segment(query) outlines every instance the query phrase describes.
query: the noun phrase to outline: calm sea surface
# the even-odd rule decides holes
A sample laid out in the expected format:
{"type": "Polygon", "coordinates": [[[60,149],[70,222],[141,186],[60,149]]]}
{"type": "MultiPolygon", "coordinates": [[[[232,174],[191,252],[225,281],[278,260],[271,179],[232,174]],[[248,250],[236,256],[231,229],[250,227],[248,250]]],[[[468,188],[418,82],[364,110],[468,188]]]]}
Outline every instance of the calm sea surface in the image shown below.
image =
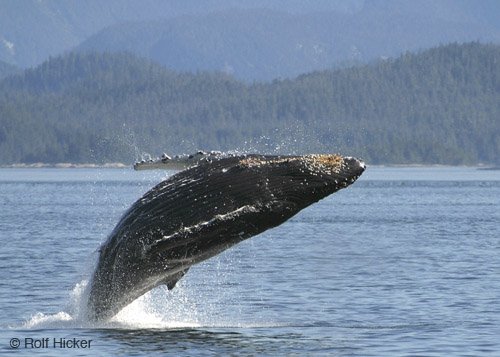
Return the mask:
{"type": "Polygon", "coordinates": [[[0,169],[0,352],[15,355],[190,355],[225,355],[442,356],[500,356],[500,171],[484,171],[471,168],[369,168],[358,182],[308,208],[283,225],[242,243],[213,259],[192,268],[172,292],[159,288],[138,299],[107,324],[91,325],[80,317],[84,289],[95,263],[97,248],[105,239],[127,207],[167,174],[163,172],[137,172],[120,169],[0,169]]]}

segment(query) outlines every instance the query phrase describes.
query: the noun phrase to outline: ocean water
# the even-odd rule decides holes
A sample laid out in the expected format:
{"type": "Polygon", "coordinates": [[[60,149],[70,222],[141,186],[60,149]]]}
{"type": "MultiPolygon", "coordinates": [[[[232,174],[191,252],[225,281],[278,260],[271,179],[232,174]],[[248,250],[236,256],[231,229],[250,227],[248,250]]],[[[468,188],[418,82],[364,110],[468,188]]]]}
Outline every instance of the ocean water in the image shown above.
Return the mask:
{"type": "Polygon", "coordinates": [[[135,301],[111,321],[96,325],[86,322],[79,313],[85,301],[83,292],[95,263],[97,250],[129,205],[169,173],[163,172],[135,172],[129,169],[0,169],[0,353],[15,355],[97,355],[104,356],[127,355],[228,355],[438,356],[500,356],[500,171],[485,171],[472,168],[426,167],[398,168],[370,167],[355,184],[313,205],[282,225],[244,242],[215,258],[192,268],[172,292],[159,287],[135,301]]]}

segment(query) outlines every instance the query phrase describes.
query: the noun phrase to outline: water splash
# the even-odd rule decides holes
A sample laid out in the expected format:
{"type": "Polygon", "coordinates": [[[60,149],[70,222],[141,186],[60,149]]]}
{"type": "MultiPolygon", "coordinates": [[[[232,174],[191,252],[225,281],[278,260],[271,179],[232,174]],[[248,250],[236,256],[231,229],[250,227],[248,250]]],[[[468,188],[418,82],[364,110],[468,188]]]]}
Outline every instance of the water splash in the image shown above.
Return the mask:
{"type": "Polygon", "coordinates": [[[170,292],[166,288],[160,287],[145,294],[123,309],[111,320],[104,322],[96,322],[87,320],[86,315],[87,290],[88,280],[83,280],[77,283],[69,295],[69,303],[65,310],[52,314],[46,314],[39,312],[30,317],[21,327],[27,329],[68,328],[108,328],[139,329],[159,328],[163,329],[178,328],[192,328],[202,326],[198,320],[198,312],[195,305],[191,301],[190,297],[182,287],[170,292]]]}
{"type": "Polygon", "coordinates": [[[182,287],[175,291],[169,291],[164,287],[160,287],[147,293],[120,311],[110,322],[125,328],[193,328],[202,326],[199,320],[199,312],[194,304],[190,300],[188,295],[182,287]]]}
{"type": "Polygon", "coordinates": [[[231,281],[236,279],[234,270],[241,258],[237,251],[232,254],[224,253],[208,262],[192,268],[190,279],[181,280],[172,291],[163,286],[157,287],[140,297],[120,311],[117,315],[107,322],[99,322],[89,321],[86,317],[89,281],[85,279],[76,284],[70,292],[66,307],[60,311],[51,314],[37,313],[32,316],[20,326],[12,327],[24,329],[64,329],[79,328],[102,329],[176,329],[241,327],[263,327],[276,326],[275,322],[269,320],[267,315],[266,321],[261,321],[246,309],[252,305],[245,307],[244,299],[240,298],[244,294],[243,287],[231,281]]]}

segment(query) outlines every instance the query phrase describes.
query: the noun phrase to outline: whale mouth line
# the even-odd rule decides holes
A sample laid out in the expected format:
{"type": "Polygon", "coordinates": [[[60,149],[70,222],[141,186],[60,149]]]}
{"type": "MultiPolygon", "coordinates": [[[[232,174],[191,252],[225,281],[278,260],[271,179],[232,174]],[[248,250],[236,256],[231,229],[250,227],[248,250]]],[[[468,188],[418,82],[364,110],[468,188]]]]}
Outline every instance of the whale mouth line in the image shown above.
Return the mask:
{"type": "MultiPolygon", "coordinates": [[[[353,183],[367,168],[364,162],[352,157],[345,157],[335,154],[316,154],[299,156],[255,155],[204,156],[200,154],[195,157],[186,159],[189,165],[195,159],[195,165],[164,180],[147,192],[126,211],[100,250],[99,258],[90,285],[88,300],[88,318],[95,321],[108,319],[114,316],[125,306],[156,286],[165,285],[170,291],[192,266],[216,255],[242,241],[283,223],[306,207],[353,183]]],[[[163,160],[168,167],[174,159],[163,160]]],[[[175,165],[184,164],[183,159],[177,159],[175,165]]]]}

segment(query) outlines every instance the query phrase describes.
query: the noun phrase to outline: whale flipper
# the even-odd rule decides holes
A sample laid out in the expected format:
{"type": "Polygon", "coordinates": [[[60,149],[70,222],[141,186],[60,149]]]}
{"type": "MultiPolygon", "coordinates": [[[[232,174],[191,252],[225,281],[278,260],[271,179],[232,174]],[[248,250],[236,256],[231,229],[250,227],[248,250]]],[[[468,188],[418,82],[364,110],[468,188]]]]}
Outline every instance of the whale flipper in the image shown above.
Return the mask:
{"type": "Polygon", "coordinates": [[[168,290],[172,290],[180,279],[186,274],[189,269],[189,268],[186,269],[176,274],[172,277],[170,277],[164,282],[162,282],[162,284],[167,286],[168,290]]]}

